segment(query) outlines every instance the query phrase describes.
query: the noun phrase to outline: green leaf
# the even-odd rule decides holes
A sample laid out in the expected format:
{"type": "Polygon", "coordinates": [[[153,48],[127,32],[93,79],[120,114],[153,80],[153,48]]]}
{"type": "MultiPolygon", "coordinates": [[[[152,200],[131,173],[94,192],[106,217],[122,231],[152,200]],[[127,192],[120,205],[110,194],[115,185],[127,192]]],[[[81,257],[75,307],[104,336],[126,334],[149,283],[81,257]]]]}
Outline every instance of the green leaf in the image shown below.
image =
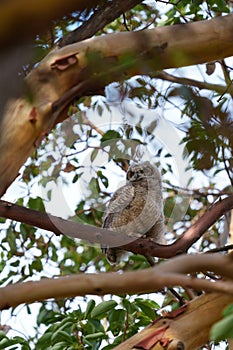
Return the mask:
{"type": "Polygon", "coordinates": [[[103,107],[102,106],[98,104],[97,107],[97,111],[100,117],[101,115],[102,117],[103,111],[103,107]]]}
{"type": "Polygon", "coordinates": [[[52,335],[51,340],[51,341],[53,344],[63,340],[67,342],[65,343],[70,343],[70,344],[72,343],[72,339],[71,335],[64,331],[59,329],[59,330],[52,335]]]}
{"type": "Polygon", "coordinates": [[[110,301],[105,301],[99,304],[93,309],[91,313],[91,317],[94,318],[102,316],[108,312],[109,311],[113,309],[114,309],[117,304],[117,302],[113,300],[108,300],[110,301]]]}
{"type": "Polygon", "coordinates": [[[120,133],[114,130],[109,130],[102,136],[101,141],[101,143],[103,143],[109,140],[116,139],[120,139],[121,137],[120,133]]]}
{"type": "Polygon", "coordinates": [[[51,201],[52,191],[53,190],[48,190],[47,194],[47,198],[50,202],[51,201]]]}
{"type": "Polygon", "coordinates": [[[93,197],[97,197],[99,195],[100,189],[99,184],[97,179],[93,177],[90,181],[89,184],[89,189],[91,190],[92,194],[93,197]]]}
{"type": "Polygon", "coordinates": [[[18,267],[20,263],[20,260],[18,259],[10,264],[12,265],[10,266],[17,267],[18,267]]]}
{"type": "Polygon", "coordinates": [[[92,298],[91,301],[90,299],[87,305],[86,310],[84,314],[84,318],[88,318],[88,317],[91,313],[95,306],[95,302],[92,298]]]}
{"type": "Polygon", "coordinates": [[[48,349],[50,350],[59,350],[66,349],[67,347],[67,343],[65,342],[60,342],[58,343],[53,346],[48,349]]]}
{"type": "Polygon", "coordinates": [[[14,343],[11,339],[5,338],[3,338],[0,342],[0,350],[3,350],[12,345],[14,345],[14,343]]]}
{"type": "Polygon", "coordinates": [[[42,337],[38,339],[38,341],[36,345],[36,350],[42,350],[46,349],[47,345],[51,343],[51,337],[53,333],[51,332],[48,332],[44,333],[42,337]]]}
{"type": "Polygon", "coordinates": [[[0,340],[5,339],[3,338],[7,338],[6,334],[2,331],[0,331],[0,340]]]}
{"type": "Polygon", "coordinates": [[[75,176],[73,178],[72,183],[73,183],[77,182],[79,178],[79,174],[75,174],[75,176]]]}
{"type": "Polygon", "coordinates": [[[43,324],[47,325],[52,321],[50,320],[55,320],[55,312],[53,310],[49,310],[43,306],[40,309],[37,319],[37,325],[43,324]]]}
{"type": "Polygon", "coordinates": [[[91,154],[91,158],[90,156],[91,159],[91,162],[93,162],[97,156],[99,151],[100,150],[96,148],[96,149],[93,150],[91,154]]]}
{"type": "Polygon", "coordinates": [[[15,234],[11,229],[10,227],[7,231],[7,242],[9,243],[11,251],[15,251],[17,250],[16,241],[16,236],[15,234]]]}
{"type": "Polygon", "coordinates": [[[98,338],[102,338],[105,337],[105,333],[101,332],[96,332],[98,333],[89,334],[84,337],[88,340],[94,340],[98,338]]]}
{"type": "Polygon", "coordinates": [[[111,331],[112,332],[114,336],[116,336],[123,330],[126,318],[126,314],[127,314],[126,310],[122,309],[112,309],[114,310],[110,312],[108,316],[109,326],[109,331],[111,331]]]}
{"type": "Polygon", "coordinates": [[[229,305],[224,309],[223,314],[225,316],[227,316],[233,314],[233,303],[229,305]]]}
{"type": "Polygon", "coordinates": [[[28,204],[29,208],[32,209],[39,211],[44,212],[45,210],[42,198],[38,197],[36,198],[30,198],[28,204]]]}
{"type": "Polygon", "coordinates": [[[129,314],[133,314],[134,312],[138,310],[138,309],[134,303],[129,302],[129,300],[125,299],[123,299],[122,302],[122,304],[129,314]]]}
{"type": "Polygon", "coordinates": [[[104,175],[103,174],[100,170],[99,172],[98,170],[97,175],[100,177],[101,181],[105,187],[106,189],[108,187],[109,183],[108,178],[104,175]]]}
{"type": "Polygon", "coordinates": [[[34,260],[31,265],[30,267],[31,271],[35,270],[39,272],[41,272],[43,270],[43,266],[41,261],[38,257],[38,259],[34,260]]]}
{"type": "Polygon", "coordinates": [[[120,322],[122,325],[122,323],[125,318],[126,314],[126,310],[122,309],[114,309],[109,316],[109,322],[111,323],[120,322]]]}
{"type": "Polygon", "coordinates": [[[156,317],[155,311],[149,306],[144,303],[144,301],[138,301],[140,300],[136,301],[135,300],[136,305],[141,309],[144,314],[152,320],[154,320],[156,317]]]}
{"type": "Polygon", "coordinates": [[[210,339],[216,342],[229,338],[233,338],[233,326],[232,328],[233,322],[233,314],[227,316],[218,322],[213,325],[210,332],[210,339]]]}

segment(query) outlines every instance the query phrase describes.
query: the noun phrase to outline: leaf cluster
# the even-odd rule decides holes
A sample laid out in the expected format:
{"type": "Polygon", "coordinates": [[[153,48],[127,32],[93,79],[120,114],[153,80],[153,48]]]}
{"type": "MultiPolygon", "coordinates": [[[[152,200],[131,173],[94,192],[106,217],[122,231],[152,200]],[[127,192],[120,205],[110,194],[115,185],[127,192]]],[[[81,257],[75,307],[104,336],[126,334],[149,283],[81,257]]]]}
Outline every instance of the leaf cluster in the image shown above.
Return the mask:
{"type": "Polygon", "coordinates": [[[78,306],[75,310],[74,306],[68,310],[64,311],[55,311],[44,304],[41,307],[37,320],[38,326],[44,325],[48,326],[46,331],[37,341],[35,345],[35,350],[50,350],[63,348],[68,350],[83,349],[95,350],[101,348],[105,350],[109,350],[114,348],[118,344],[132,335],[142,327],[147,325],[156,318],[156,311],[159,307],[158,304],[151,300],[146,300],[142,298],[136,298],[133,300],[126,296],[117,301],[112,299],[104,301],[96,304],[95,300],[90,299],[86,305],[85,311],[78,306]]]}

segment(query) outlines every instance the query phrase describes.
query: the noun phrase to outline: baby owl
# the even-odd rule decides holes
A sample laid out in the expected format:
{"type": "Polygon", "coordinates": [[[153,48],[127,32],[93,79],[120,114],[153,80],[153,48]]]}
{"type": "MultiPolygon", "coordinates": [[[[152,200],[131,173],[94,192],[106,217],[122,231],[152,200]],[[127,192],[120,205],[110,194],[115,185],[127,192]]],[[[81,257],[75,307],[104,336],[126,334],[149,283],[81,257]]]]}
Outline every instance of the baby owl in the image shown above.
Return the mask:
{"type": "MultiPolygon", "coordinates": [[[[131,165],[127,171],[126,180],[126,184],[118,189],[113,195],[105,212],[103,218],[103,223],[102,227],[107,229],[125,233],[130,236],[137,238],[144,235],[147,237],[151,237],[156,243],[163,243],[165,230],[163,211],[163,203],[162,194],[161,177],[157,167],[147,161],[145,162],[131,165]]],[[[119,263],[125,251],[116,247],[108,247],[107,249],[103,249],[106,253],[107,258],[110,263],[119,263]]]]}

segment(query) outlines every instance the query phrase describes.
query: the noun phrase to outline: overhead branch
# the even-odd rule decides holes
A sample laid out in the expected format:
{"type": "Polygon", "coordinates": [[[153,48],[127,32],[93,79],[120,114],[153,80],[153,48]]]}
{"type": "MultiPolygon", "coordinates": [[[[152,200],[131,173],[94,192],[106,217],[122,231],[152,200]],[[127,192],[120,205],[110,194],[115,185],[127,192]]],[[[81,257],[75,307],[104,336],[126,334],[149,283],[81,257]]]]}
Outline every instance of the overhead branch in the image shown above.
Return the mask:
{"type": "Polygon", "coordinates": [[[69,1],[39,0],[32,2],[29,0],[22,0],[19,2],[10,0],[0,4],[0,46],[1,50],[0,69],[1,76],[0,87],[1,92],[0,101],[0,122],[2,117],[5,103],[11,97],[20,96],[24,88],[22,76],[18,77],[18,72],[22,70],[22,66],[27,65],[34,55],[33,46],[28,44],[38,35],[46,33],[54,25],[53,21],[57,20],[72,12],[83,14],[93,13],[93,15],[80,26],[59,41],[60,46],[64,46],[68,44],[86,39],[94,35],[98,31],[121,15],[123,13],[141,2],[143,0],[117,0],[110,2],[106,0],[96,1],[81,1],[67,0],[69,1]],[[9,84],[8,81],[14,81],[14,84],[9,84]]]}
{"type": "Polygon", "coordinates": [[[44,212],[40,212],[11,203],[4,201],[0,201],[0,217],[8,218],[14,220],[53,232],[58,235],[61,234],[65,234],[69,236],[82,239],[92,243],[98,243],[102,245],[114,247],[117,246],[134,253],[148,256],[154,256],[162,258],[170,258],[180,254],[185,254],[188,250],[206,231],[210,227],[226,212],[233,208],[233,194],[219,201],[209,208],[183,235],[183,236],[172,244],[168,245],[160,245],[147,238],[141,238],[134,240],[132,236],[130,237],[125,234],[112,231],[89,225],[85,225],[69,221],[44,212]]]}
{"type": "Polygon", "coordinates": [[[57,44],[61,47],[75,43],[86,39],[92,36],[100,30],[120,16],[125,12],[136,6],[138,4],[142,2],[142,0],[119,0],[117,1],[109,2],[95,11],[91,17],[87,20],[79,27],[60,39],[57,44]]]}
{"type": "Polygon", "coordinates": [[[86,0],[85,2],[81,0],[39,0],[35,1],[27,0],[14,1],[14,0],[1,2],[0,9],[0,46],[1,50],[6,49],[19,43],[24,43],[35,37],[35,35],[43,32],[51,25],[51,21],[62,17],[74,11],[82,11],[86,9],[91,9],[99,3],[99,0],[86,0]]]}
{"type": "Polygon", "coordinates": [[[197,64],[220,59],[233,55],[232,35],[233,29],[233,14],[224,17],[220,16],[210,20],[172,26],[160,27],[143,31],[117,33],[93,38],[52,51],[26,78],[26,82],[31,98],[24,98],[11,102],[11,107],[7,106],[2,125],[2,135],[0,139],[0,196],[4,193],[10,184],[18,174],[19,170],[35,147],[37,147],[44,136],[50,132],[51,128],[59,122],[68,117],[66,109],[73,99],[88,95],[96,94],[112,81],[118,81],[139,74],[147,74],[162,69],[197,64]]]}

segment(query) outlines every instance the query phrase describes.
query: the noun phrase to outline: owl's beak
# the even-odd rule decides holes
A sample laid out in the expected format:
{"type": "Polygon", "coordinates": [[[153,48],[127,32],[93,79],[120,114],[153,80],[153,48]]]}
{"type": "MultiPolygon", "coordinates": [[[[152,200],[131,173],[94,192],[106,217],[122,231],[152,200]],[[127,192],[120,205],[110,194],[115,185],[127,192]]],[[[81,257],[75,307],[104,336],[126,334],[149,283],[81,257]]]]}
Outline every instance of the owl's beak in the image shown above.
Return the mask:
{"type": "Polygon", "coordinates": [[[142,178],[141,174],[137,173],[134,173],[131,179],[131,181],[138,181],[142,178]]]}
{"type": "Polygon", "coordinates": [[[137,173],[134,173],[134,174],[131,178],[132,183],[133,181],[137,181],[138,179],[139,178],[137,173]]]}

